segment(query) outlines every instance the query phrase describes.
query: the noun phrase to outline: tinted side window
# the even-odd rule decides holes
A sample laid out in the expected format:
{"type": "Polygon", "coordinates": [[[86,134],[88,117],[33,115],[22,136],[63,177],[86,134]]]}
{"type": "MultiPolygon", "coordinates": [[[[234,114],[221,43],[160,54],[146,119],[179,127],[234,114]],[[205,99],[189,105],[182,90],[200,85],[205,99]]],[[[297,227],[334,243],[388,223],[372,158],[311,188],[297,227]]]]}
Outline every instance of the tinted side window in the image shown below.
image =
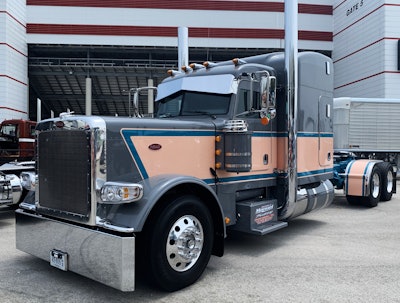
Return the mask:
{"type": "MultiPolygon", "coordinates": [[[[260,95],[258,91],[254,90],[253,91],[253,95],[251,99],[251,91],[249,86],[250,82],[241,82],[246,85],[241,85],[241,86],[238,91],[238,98],[236,108],[236,114],[244,113],[245,112],[249,112],[252,110],[257,110],[261,109],[260,100],[260,95]]],[[[258,116],[258,114],[256,113],[249,113],[248,116],[258,116]]]]}

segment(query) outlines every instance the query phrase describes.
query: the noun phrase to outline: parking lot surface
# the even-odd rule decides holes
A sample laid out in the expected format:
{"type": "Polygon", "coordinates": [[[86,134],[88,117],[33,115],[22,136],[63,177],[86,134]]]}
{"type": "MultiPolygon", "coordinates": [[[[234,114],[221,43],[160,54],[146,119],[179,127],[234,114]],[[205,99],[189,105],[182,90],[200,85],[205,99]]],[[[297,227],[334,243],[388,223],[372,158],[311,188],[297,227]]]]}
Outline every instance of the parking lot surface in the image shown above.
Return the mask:
{"type": "Polygon", "coordinates": [[[150,287],[138,279],[135,292],[124,293],[70,272],[64,272],[52,267],[46,262],[15,249],[15,230],[14,211],[6,207],[0,207],[0,302],[160,302],[400,302],[400,194],[396,194],[390,202],[381,202],[376,208],[367,208],[348,205],[343,195],[338,194],[331,207],[291,220],[288,227],[262,237],[247,235],[239,233],[231,233],[225,241],[225,255],[221,258],[213,256],[203,275],[198,282],[189,287],[174,293],[166,293],[150,287]]]}

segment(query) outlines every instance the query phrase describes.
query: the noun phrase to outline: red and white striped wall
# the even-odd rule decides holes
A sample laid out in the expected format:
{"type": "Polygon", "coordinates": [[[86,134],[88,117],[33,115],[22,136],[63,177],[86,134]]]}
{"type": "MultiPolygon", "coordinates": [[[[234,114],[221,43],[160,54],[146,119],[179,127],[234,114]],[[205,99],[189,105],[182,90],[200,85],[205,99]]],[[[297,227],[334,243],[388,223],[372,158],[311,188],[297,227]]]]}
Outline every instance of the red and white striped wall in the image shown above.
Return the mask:
{"type": "Polygon", "coordinates": [[[28,93],[27,54],[26,25],[26,0],[4,0],[0,2],[0,121],[12,118],[21,118],[26,119],[28,116],[28,93]]]}
{"type": "Polygon", "coordinates": [[[400,98],[400,73],[397,62],[398,56],[398,40],[400,40],[400,0],[336,0],[333,7],[334,25],[333,39],[334,45],[333,57],[335,72],[335,96],[395,98],[400,98]]]}
{"type": "MultiPolygon", "coordinates": [[[[28,12],[28,21],[27,25],[28,43],[46,43],[69,44],[148,46],[177,46],[177,27],[184,26],[189,28],[189,47],[260,48],[282,48],[284,35],[284,1],[252,0],[193,0],[189,1],[173,0],[117,0],[109,1],[87,0],[27,0],[28,12]]],[[[303,49],[332,50],[332,7],[331,0],[300,0],[299,11],[300,38],[299,47],[303,49]]]]}

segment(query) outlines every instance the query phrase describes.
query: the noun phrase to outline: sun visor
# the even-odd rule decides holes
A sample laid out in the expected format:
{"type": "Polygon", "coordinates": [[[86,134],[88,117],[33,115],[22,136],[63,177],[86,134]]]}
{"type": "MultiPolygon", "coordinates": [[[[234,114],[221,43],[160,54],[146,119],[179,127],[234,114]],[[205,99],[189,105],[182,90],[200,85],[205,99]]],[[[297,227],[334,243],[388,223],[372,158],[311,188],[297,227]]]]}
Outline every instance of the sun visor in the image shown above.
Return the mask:
{"type": "Polygon", "coordinates": [[[210,93],[223,94],[230,94],[235,92],[235,88],[234,76],[230,74],[226,74],[222,75],[213,75],[190,77],[185,77],[179,78],[161,83],[158,87],[157,91],[157,95],[156,102],[175,93],[182,90],[187,91],[194,91],[210,93]]]}

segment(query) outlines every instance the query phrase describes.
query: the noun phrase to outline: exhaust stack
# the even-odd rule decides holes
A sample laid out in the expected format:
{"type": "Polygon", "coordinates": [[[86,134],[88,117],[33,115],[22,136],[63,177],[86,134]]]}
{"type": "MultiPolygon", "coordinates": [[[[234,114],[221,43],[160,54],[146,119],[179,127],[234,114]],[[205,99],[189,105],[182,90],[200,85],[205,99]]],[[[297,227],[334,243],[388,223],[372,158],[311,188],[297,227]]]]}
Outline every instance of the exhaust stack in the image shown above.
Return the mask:
{"type": "Polygon", "coordinates": [[[288,153],[287,166],[288,188],[287,215],[291,215],[294,210],[297,197],[297,119],[298,97],[297,93],[298,85],[298,0],[286,0],[284,5],[285,23],[285,71],[287,87],[286,88],[286,97],[288,117],[288,153]]]}
{"type": "Polygon", "coordinates": [[[187,66],[189,65],[189,61],[188,38],[188,28],[186,27],[179,27],[178,30],[178,70],[181,71],[183,66],[187,66]]]}

